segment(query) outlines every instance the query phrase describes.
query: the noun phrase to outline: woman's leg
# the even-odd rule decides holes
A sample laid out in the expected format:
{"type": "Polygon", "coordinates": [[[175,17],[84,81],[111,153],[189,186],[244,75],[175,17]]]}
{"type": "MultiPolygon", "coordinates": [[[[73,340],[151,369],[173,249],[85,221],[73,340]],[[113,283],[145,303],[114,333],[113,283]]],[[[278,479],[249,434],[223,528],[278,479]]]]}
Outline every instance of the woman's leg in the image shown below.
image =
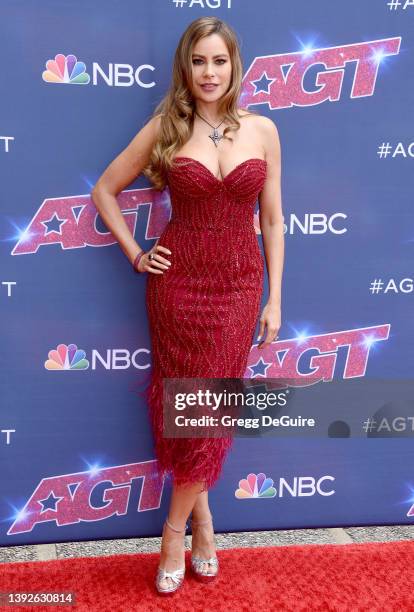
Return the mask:
{"type": "MultiPolygon", "coordinates": [[[[210,520],[208,523],[201,525],[194,525],[194,536],[192,533],[192,553],[196,556],[206,559],[215,556],[216,552],[213,524],[210,520]]],[[[211,516],[208,500],[208,491],[204,491],[198,494],[192,512],[192,517],[195,522],[203,522],[208,520],[211,516]]],[[[204,563],[201,570],[210,572],[212,569],[212,565],[208,563],[204,563]]]]}
{"type": "MultiPolygon", "coordinates": [[[[195,483],[189,486],[178,486],[174,483],[173,485],[168,518],[173,527],[177,529],[183,530],[199,493],[202,489],[202,483],[195,483]]],[[[185,560],[185,555],[184,534],[175,532],[168,526],[164,524],[162,537],[160,561],[160,566],[170,572],[184,566],[185,560]]],[[[160,584],[162,588],[167,588],[173,585],[172,579],[167,577],[162,580],[160,584]]]]}
{"type": "Polygon", "coordinates": [[[192,511],[192,518],[196,521],[202,521],[206,520],[210,517],[211,513],[209,508],[208,499],[208,491],[203,491],[197,495],[192,511]]]}

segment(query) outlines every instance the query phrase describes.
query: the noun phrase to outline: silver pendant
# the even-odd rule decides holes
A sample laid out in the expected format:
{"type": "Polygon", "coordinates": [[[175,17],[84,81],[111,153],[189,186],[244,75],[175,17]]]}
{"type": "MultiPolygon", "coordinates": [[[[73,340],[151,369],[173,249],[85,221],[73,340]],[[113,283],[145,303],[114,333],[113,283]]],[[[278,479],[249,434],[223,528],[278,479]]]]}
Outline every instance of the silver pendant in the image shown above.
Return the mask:
{"type": "Polygon", "coordinates": [[[218,142],[223,138],[223,135],[220,135],[218,132],[217,128],[214,128],[213,134],[209,135],[209,136],[213,141],[216,147],[218,146],[218,142]]]}

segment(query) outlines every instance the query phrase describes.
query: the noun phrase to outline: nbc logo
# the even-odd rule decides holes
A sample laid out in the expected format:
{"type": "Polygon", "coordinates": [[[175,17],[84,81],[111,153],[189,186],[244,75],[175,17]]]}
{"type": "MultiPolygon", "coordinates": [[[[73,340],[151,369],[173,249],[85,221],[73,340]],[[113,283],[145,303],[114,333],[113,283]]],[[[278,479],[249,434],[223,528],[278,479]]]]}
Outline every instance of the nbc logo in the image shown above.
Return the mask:
{"type": "Polygon", "coordinates": [[[89,368],[89,361],[85,357],[85,351],[79,350],[75,344],[71,344],[67,345],[63,344],[59,344],[56,350],[49,351],[48,355],[49,359],[45,361],[44,365],[47,370],[84,370],[89,368]]]}
{"type": "Polygon", "coordinates": [[[86,70],[86,66],[84,62],[79,62],[75,55],[71,54],[66,56],[62,54],[57,54],[54,59],[49,59],[46,63],[46,70],[41,74],[44,81],[51,83],[80,84],[88,84],[90,81],[90,77],[86,70]]]}
{"type": "Polygon", "coordinates": [[[238,499],[267,498],[272,498],[276,496],[276,490],[273,486],[274,482],[271,478],[266,478],[266,474],[262,473],[257,474],[251,473],[246,478],[239,481],[239,487],[235,492],[235,497],[238,499]]]}

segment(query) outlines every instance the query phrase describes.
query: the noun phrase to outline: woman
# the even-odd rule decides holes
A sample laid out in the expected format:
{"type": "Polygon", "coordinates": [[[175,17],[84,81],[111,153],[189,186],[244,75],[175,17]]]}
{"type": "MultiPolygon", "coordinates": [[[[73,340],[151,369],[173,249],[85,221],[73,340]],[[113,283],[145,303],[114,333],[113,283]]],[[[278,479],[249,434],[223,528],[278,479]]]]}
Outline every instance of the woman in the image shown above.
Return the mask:
{"type": "Polygon", "coordinates": [[[160,563],[156,578],[157,591],[164,594],[176,592],[184,581],[186,520],[192,512],[192,571],[201,580],[211,580],[217,575],[218,567],[208,490],[217,479],[231,442],[229,438],[163,438],[162,379],[170,377],[210,377],[221,378],[244,377],[261,301],[264,261],[258,246],[253,223],[254,206],[259,196],[261,228],[269,279],[269,297],[261,315],[258,340],[267,332],[260,348],[275,340],[281,323],[281,283],[284,253],[283,220],[280,189],[281,154],[277,128],[271,119],[238,108],[242,76],[242,64],[236,36],[228,25],[216,17],[202,17],[192,22],[182,36],[175,54],[171,87],[149,121],[100,177],[92,193],[94,201],[103,219],[138,273],[148,273],[146,299],[152,346],[153,367],[148,399],[160,471],[173,474],[173,488],[169,512],[163,528],[160,563]],[[141,173],[148,177],[158,191],[169,186],[172,209],[171,218],[154,247],[144,253],[129,231],[115,197],[141,173]]]}

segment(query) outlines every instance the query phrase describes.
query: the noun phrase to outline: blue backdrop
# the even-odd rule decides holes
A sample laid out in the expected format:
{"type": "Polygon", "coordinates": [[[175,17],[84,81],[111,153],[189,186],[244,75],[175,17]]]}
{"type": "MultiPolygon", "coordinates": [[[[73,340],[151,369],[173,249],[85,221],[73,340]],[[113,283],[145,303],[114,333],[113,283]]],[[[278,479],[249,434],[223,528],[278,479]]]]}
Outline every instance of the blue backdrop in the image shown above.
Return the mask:
{"type": "MultiPolygon", "coordinates": [[[[157,480],[153,441],[142,393],[152,364],[145,306],[145,275],[137,275],[95,210],[89,192],[104,169],[142,127],[169,86],[173,54],[184,28],[199,15],[216,15],[229,22],[239,35],[244,65],[242,104],[274,119],[282,145],[282,193],[286,246],[280,339],[263,353],[253,344],[245,377],[292,377],[298,386],[296,412],[304,416],[318,415],[319,426],[315,434],[247,435],[236,438],[218,484],[210,491],[217,532],[414,522],[414,448],[412,442],[413,293],[412,110],[414,101],[412,3],[371,0],[331,3],[320,0],[289,3],[262,2],[114,1],[4,0],[0,9],[3,68],[0,133],[1,203],[1,266],[0,545],[69,541],[159,535],[168,506],[171,482],[157,480]]],[[[117,198],[133,234],[143,248],[150,249],[170,217],[168,188],[160,195],[142,175],[117,198]]],[[[257,213],[255,223],[259,244],[263,249],[257,213]]]]}

